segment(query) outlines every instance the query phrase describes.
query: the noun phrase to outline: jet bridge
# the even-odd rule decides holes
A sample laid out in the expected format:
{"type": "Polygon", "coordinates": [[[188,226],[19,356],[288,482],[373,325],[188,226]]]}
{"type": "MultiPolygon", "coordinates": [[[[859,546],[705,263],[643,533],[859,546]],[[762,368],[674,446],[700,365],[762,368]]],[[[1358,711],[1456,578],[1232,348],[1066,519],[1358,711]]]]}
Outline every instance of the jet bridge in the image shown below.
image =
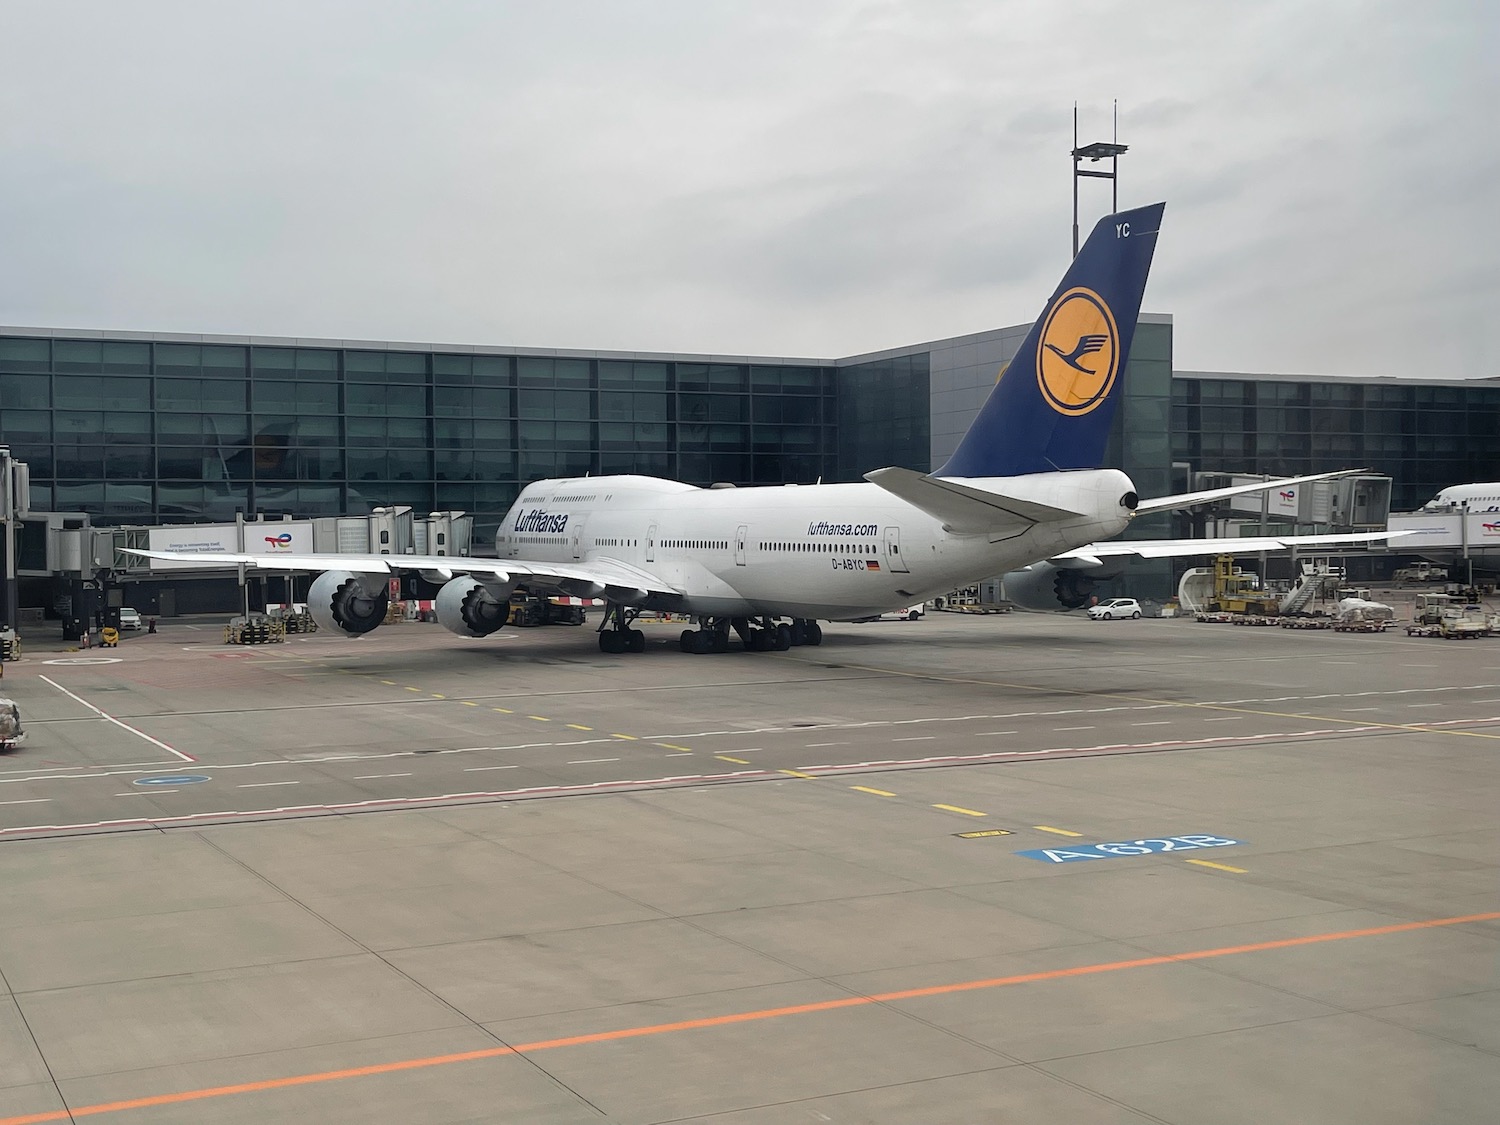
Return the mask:
{"type": "Polygon", "coordinates": [[[410,507],[375,508],[370,515],[271,520],[238,518],[234,523],[93,527],[85,513],[20,512],[14,519],[16,579],[6,587],[16,590],[14,624],[36,624],[53,613],[62,619],[64,639],[77,639],[90,624],[109,623],[126,604],[148,615],[168,617],[195,612],[244,612],[270,601],[304,601],[311,575],[225,569],[214,565],[213,555],[226,553],[275,554],[281,553],[470,555],[473,517],[459,510],[416,516],[410,507]],[[150,560],[126,553],[127,549],[185,551],[202,555],[203,563],[150,560]]]}

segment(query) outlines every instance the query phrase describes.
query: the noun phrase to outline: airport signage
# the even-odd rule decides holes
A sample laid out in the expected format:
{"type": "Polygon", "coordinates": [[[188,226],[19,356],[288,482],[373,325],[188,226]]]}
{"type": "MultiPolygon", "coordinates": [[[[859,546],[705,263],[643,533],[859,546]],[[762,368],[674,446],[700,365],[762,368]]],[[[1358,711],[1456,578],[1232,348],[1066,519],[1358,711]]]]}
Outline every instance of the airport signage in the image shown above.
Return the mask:
{"type": "MultiPolygon", "coordinates": [[[[313,553],[313,526],[311,521],[279,521],[275,522],[248,522],[243,525],[243,549],[239,543],[240,528],[233,524],[168,526],[149,529],[148,544],[150,550],[178,552],[209,556],[217,554],[240,553],[259,555],[280,555],[313,553]]],[[[190,569],[200,564],[189,562],[171,562],[155,560],[151,564],[154,569],[190,569]]],[[[212,565],[211,559],[204,565],[212,565]]]]}
{"type": "Polygon", "coordinates": [[[1061,863],[1183,851],[1241,845],[1245,841],[1205,834],[1190,834],[1168,837],[1071,846],[1061,849],[1038,849],[1019,851],[1016,855],[1045,862],[1061,863]]]}

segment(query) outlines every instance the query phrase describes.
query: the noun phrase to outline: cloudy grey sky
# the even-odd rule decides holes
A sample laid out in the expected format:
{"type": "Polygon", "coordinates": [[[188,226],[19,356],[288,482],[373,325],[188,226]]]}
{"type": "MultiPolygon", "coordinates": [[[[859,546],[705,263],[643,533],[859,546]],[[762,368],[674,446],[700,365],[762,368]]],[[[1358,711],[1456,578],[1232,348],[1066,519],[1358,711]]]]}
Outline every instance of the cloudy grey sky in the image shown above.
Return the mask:
{"type": "MultiPolygon", "coordinates": [[[[1489,2],[1033,2],[698,0],[169,3],[0,0],[0,324],[832,357],[1014,324],[1034,317],[1067,263],[1070,235],[1071,108],[1080,102],[1082,141],[1108,139],[1110,99],[1120,99],[1122,206],[1169,201],[1146,308],[1176,315],[1178,368],[1459,377],[1500,376],[1496,204],[1500,202],[1500,5],[1489,2]]],[[[1084,182],[1085,226],[1109,207],[1107,182],[1084,182]]]]}

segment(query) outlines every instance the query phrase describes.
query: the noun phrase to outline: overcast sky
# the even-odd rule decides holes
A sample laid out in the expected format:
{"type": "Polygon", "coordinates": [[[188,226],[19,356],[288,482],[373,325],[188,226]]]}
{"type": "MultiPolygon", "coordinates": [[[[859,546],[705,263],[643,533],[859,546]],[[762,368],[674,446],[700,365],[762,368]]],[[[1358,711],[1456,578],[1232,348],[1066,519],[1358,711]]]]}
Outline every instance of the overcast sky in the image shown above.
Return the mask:
{"type": "MultiPolygon", "coordinates": [[[[1488,2],[1086,2],[565,2],[0,2],[0,324],[616,349],[835,357],[1020,323],[1035,318],[1070,254],[1071,106],[1079,101],[1082,142],[1110,138],[1110,99],[1120,99],[1121,206],[1169,203],[1144,308],[1175,314],[1177,368],[1446,377],[1500,376],[1496,215],[1500,172],[1500,4],[1488,2]]],[[[1084,229],[1109,208],[1108,182],[1083,182],[1084,229]]]]}

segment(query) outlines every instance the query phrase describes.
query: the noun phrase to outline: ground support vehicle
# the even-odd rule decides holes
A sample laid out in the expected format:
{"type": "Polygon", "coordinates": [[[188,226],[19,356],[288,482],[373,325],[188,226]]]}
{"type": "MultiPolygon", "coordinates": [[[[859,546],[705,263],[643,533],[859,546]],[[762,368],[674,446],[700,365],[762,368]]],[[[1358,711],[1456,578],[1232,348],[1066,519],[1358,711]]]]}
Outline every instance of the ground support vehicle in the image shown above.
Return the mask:
{"type": "Polygon", "coordinates": [[[267,606],[267,616],[282,623],[286,634],[314,633],[318,626],[305,604],[295,603],[290,605],[267,606]]]}
{"type": "Polygon", "coordinates": [[[232,618],[225,628],[225,644],[254,644],[279,643],[285,640],[286,630],[282,622],[265,614],[253,613],[232,618]]]}
{"type": "Polygon", "coordinates": [[[1491,631],[1482,617],[1466,617],[1460,612],[1455,612],[1435,624],[1414,623],[1406,627],[1406,634],[1411,637],[1438,637],[1446,639],[1474,639],[1491,636],[1491,631]]]}
{"type": "Polygon", "coordinates": [[[0,751],[11,751],[25,741],[26,733],[22,727],[18,705],[11,699],[0,696],[0,751]]]}
{"type": "Polygon", "coordinates": [[[1396,569],[1393,575],[1393,579],[1398,586],[1410,582],[1420,582],[1447,581],[1448,573],[1446,567],[1432,564],[1428,562],[1419,562],[1413,565],[1396,569]]]}
{"type": "Polygon", "coordinates": [[[1407,636],[1438,637],[1449,639],[1468,639],[1488,636],[1492,630],[1480,605],[1461,601],[1447,594],[1424,593],[1417,595],[1412,623],[1406,627],[1407,636]]]}
{"type": "Polygon", "coordinates": [[[101,629],[101,647],[118,647],[120,636],[119,631],[111,626],[106,626],[101,629]]]}
{"type": "Polygon", "coordinates": [[[21,654],[21,639],[14,629],[8,627],[0,628],[0,661],[19,659],[21,654]]]}
{"type": "Polygon", "coordinates": [[[516,590],[511,597],[509,624],[518,627],[531,627],[556,624],[573,625],[583,625],[586,619],[585,599],[562,597],[548,598],[522,590],[516,590]]]}
{"type": "Polygon", "coordinates": [[[1383,633],[1395,623],[1389,620],[1353,620],[1336,622],[1331,626],[1336,632],[1383,633]]]}
{"type": "Polygon", "coordinates": [[[1332,619],[1323,616],[1315,617],[1283,617],[1278,620],[1281,628],[1305,630],[1324,630],[1336,627],[1332,619]]]}

